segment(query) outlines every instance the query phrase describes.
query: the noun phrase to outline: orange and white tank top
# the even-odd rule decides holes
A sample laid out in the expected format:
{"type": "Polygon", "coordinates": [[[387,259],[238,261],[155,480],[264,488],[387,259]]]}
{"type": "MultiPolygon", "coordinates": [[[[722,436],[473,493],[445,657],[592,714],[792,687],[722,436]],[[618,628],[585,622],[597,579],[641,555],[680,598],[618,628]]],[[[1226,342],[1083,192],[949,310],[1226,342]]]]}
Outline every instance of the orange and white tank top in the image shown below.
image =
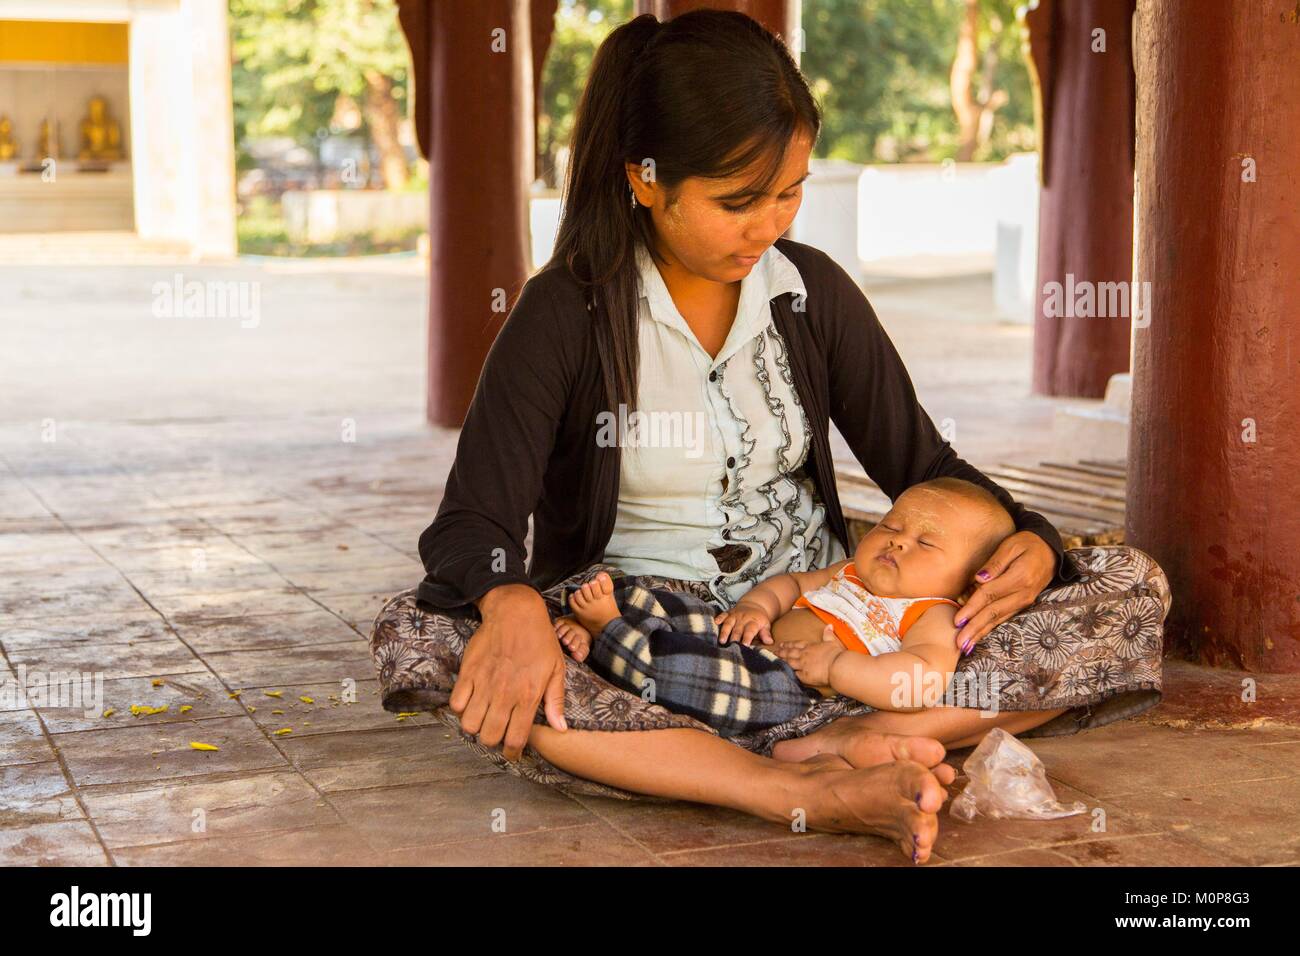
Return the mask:
{"type": "Polygon", "coordinates": [[[960,607],[957,601],[942,597],[903,598],[881,597],[869,592],[857,574],[855,564],[851,562],[836,574],[828,584],[806,592],[797,599],[793,606],[806,608],[832,627],[836,636],[847,650],[876,655],[900,651],[902,639],[912,624],[931,606],[944,602],[960,607]]]}

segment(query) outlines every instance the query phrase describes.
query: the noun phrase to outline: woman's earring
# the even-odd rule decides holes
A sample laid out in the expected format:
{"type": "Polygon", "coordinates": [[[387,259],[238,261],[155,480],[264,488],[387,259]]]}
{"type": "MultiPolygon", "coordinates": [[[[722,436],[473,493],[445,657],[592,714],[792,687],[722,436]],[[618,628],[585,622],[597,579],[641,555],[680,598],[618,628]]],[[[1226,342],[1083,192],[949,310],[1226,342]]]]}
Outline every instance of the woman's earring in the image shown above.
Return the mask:
{"type": "Polygon", "coordinates": [[[631,195],[631,202],[630,204],[632,209],[634,210],[638,207],[638,202],[634,192],[633,187],[629,183],[629,191],[631,195]]]}

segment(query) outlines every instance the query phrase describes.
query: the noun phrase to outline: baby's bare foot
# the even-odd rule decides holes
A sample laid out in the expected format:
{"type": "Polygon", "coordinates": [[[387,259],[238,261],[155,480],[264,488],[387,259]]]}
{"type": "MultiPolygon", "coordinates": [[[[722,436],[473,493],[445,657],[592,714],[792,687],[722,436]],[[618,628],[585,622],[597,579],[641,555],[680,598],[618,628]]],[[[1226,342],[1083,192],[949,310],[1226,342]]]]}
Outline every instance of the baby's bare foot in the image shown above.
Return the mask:
{"type": "Polygon", "coordinates": [[[569,596],[569,606],[578,622],[593,635],[600,633],[608,622],[621,615],[613,594],[613,583],[608,573],[601,570],[593,580],[584,584],[569,596]]]}
{"type": "Polygon", "coordinates": [[[575,661],[582,662],[588,656],[592,641],[592,634],[580,624],[571,615],[555,619],[554,626],[558,639],[575,661]]]}

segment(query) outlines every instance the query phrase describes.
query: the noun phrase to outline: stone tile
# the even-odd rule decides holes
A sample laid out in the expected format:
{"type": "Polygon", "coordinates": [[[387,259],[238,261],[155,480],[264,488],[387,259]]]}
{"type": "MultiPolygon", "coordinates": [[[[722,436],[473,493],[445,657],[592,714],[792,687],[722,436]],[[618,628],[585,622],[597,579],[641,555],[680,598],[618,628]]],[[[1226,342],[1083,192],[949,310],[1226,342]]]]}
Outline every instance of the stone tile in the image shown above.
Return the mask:
{"type": "MultiPolygon", "coordinates": [[[[327,541],[310,544],[261,550],[267,561],[282,573],[294,579],[307,579],[315,575],[351,574],[359,575],[378,569],[394,569],[414,565],[418,573],[420,566],[418,559],[396,550],[383,542],[364,536],[362,544],[327,541]]],[[[345,578],[344,583],[335,587],[340,590],[347,590],[345,578]]],[[[366,585],[357,585],[353,590],[362,588],[366,585]]]]}
{"type": "Polygon", "coordinates": [[[324,792],[383,788],[418,783],[427,783],[476,776],[499,776],[507,774],[462,744],[446,749],[436,744],[391,757],[357,759],[355,754],[336,763],[303,768],[300,772],[324,792]]]}
{"type": "Polygon", "coordinates": [[[380,789],[355,790],[331,793],[330,799],[341,815],[377,850],[386,852],[396,849],[475,840],[500,835],[492,826],[504,826],[504,833],[517,834],[598,822],[589,811],[560,792],[505,774],[380,789]]]}
{"type": "Polygon", "coordinates": [[[327,592],[334,594],[363,592],[389,596],[417,585],[426,576],[422,566],[414,562],[404,562],[399,565],[354,570],[328,571],[285,571],[286,575],[298,586],[312,592],[327,592]]]}
{"type": "Polygon", "coordinates": [[[125,644],[174,638],[163,620],[150,608],[146,607],[140,615],[84,615],[78,617],[36,621],[0,628],[0,644],[11,654],[26,653],[56,646],[63,649],[75,646],[96,647],[107,644],[125,644]]]}
{"type": "Polygon", "coordinates": [[[359,555],[369,553],[380,555],[384,554],[379,542],[360,528],[338,521],[333,527],[314,531],[285,534],[244,532],[232,536],[241,546],[278,567],[284,562],[289,567],[299,566],[299,562],[319,560],[324,563],[306,565],[323,571],[336,567],[332,562],[340,553],[353,552],[359,555]]]}
{"type": "MultiPolygon", "coordinates": [[[[412,722],[384,729],[350,731],[324,734],[295,735],[278,738],[278,742],[294,766],[311,776],[312,771],[374,761],[397,761],[411,757],[433,757],[466,749],[458,737],[452,736],[443,725],[417,725],[412,722]]],[[[485,771],[494,768],[485,759],[478,762],[485,771]]]]}
{"type": "Polygon", "coordinates": [[[132,846],[242,836],[262,831],[338,824],[338,818],[317,792],[295,772],[269,772],[214,780],[184,780],[147,788],[83,791],[83,798],[107,846],[132,846]]]}
{"type": "MultiPolygon", "coordinates": [[[[1099,801],[1060,782],[1052,781],[1057,800],[1067,805],[1081,800],[1088,808],[1084,814],[1051,820],[995,819],[981,815],[968,823],[950,815],[951,799],[940,813],[940,835],[935,849],[945,860],[954,861],[997,853],[1003,853],[1019,848],[1046,847],[1092,839],[1131,837],[1160,830],[1111,803],[1099,801]],[[1093,830],[1104,825],[1105,830],[1093,830]],[[1099,809],[1103,815],[1094,815],[1099,809]]],[[[954,797],[965,789],[969,779],[960,775],[950,790],[954,797]]]]}
{"type": "Polygon", "coordinates": [[[379,855],[386,866],[632,866],[657,864],[653,856],[603,823],[592,823],[516,834],[507,833],[466,841],[385,851],[379,855]]]}
{"type": "MultiPolygon", "coordinates": [[[[733,867],[784,866],[833,866],[912,867],[916,866],[894,843],[881,837],[832,834],[804,833],[785,839],[663,854],[661,860],[671,866],[733,867]]],[[[942,856],[934,853],[926,866],[942,862],[942,856]]]]}
{"type": "Polygon", "coordinates": [[[241,618],[270,614],[281,614],[319,609],[320,605],[299,591],[287,585],[279,588],[267,588],[185,595],[162,595],[154,599],[155,606],[177,625],[215,619],[241,618]]]}
{"type": "Polygon", "coordinates": [[[676,852],[759,843],[769,844],[804,836],[791,831],[790,826],[764,820],[730,809],[680,802],[627,801],[612,798],[577,796],[577,800],[603,820],[660,856],[676,852]]]}
{"type": "Polygon", "coordinates": [[[41,763],[31,763],[0,768],[0,828],[28,826],[72,819],[81,819],[83,815],[57,762],[48,761],[41,763]]]}
{"type": "Polygon", "coordinates": [[[63,821],[0,829],[0,866],[89,866],[108,865],[108,859],[102,847],[95,838],[90,825],[83,821],[63,821]]]}
{"type": "Polygon", "coordinates": [[[326,682],[338,685],[344,680],[362,681],[375,677],[375,669],[365,641],[355,637],[348,641],[330,644],[282,647],[272,649],[222,652],[205,655],[206,662],[231,686],[239,689],[276,688],[286,683],[305,682],[326,682]]]}
{"type": "Polygon", "coordinates": [[[160,639],[99,645],[52,643],[42,646],[30,644],[20,648],[6,648],[13,666],[25,665],[28,671],[93,673],[102,674],[104,680],[132,677],[190,673],[202,665],[194,655],[176,636],[167,635],[160,639]]]}
{"type": "Polygon", "coordinates": [[[119,568],[130,578],[140,575],[159,574],[182,574],[192,571],[199,560],[210,572],[236,574],[247,568],[264,568],[265,562],[223,537],[196,540],[186,543],[176,543],[150,548],[114,548],[107,552],[114,565],[119,568]]]}
{"type": "Polygon", "coordinates": [[[1075,736],[1031,739],[1026,742],[1043,761],[1053,781],[1062,781],[1098,800],[1112,800],[1120,795],[1181,789],[1197,785],[1267,778],[1279,775],[1276,767],[1267,759],[1244,753],[1214,732],[1120,723],[1075,736]]]}
{"type": "Polygon", "coordinates": [[[146,783],[207,774],[285,767],[285,760],[247,716],[180,723],[151,724],[62,734],[57,739],[57,744],[77,786],[123,783],[146,783]],[[189,746],[194,741],[215,745],[218,751],[198,751],[189,746]]]}
{"type": "Polygon", "coordinates": [[[168,598],[250,590],[273,590],[285,588],[289,583],[265,563],[250,563],[232,568],[216,568],[204,567],[198,571],[190,567],[173,570],[132,572],[128,575],[132,583],[153,603],[163,606],[168,598]]]}
{"type": "Polygon", "coordinates": [[[206,656],[219,652],[232,651],[263,650],[293,646],[337,643],[356,640],[360,636],[357,631],[330,612],[319,607],[303,613],[267,615],[231,620],[204,621],[177,625],[178,632],[196,651],[206,656]]]}
{"type": "Polygon", "coordinates": [[[252,718],[261,726],[270,730],[291,726],[295,737],[316,734],[393,728],[400,725],[431,726],[444,727],[434,716],[426,712],[404,717],[386,711],[380,706],[377,680],[355,682],[355,702],[345,703],[345,691],[338,682],[282,685],[277,687],[246,691],[243,696],[244,703],[257,706],[252,718]],[[279,692],[279,697],[266,696],[267,690],[279,692]],[[313,703],[303,702],[302,697],[308,697],[313,703]],[[274,710],[282,710],[283,714],[273,714],[274,710]]]}
{"type": "Polygon", "coordinates": [[[55,531],[52,527],[47,533],[13,533],[0,536],[0,556],[5,559],[6,566],[12,565],[18,569],[24,569],[29,561],[45,556],[53,563],[60,561],[76,562],[90,566],[102,566],[103,562],[76,536],[60,527],[55,531]]]}
{"type": "Polygon", "coordinates": [[[1274,780],[1187,786],[1177,791],[1164,790],[1115,798],[1116,804],[1151,828],[1172,832],[1181,842],[1193,845],[1225,865],[1229,863],[1251,865],[1290,862],[1300,857],[1300,776],[1274,780]]]}
{"type": "Polygon", "coordinates": [[[191,723],[213,717],[229,717],[243,715],[244,709],[238,700],[229,698],[227,691],[211,673],[205,670],[157,678],[143,677],[104,681],[102,706],[95,707],[88,717],[84,708],[37,708],[51,733],[58,734],[146,724],[191,723]],[[154,714],[132,714],[132,705],[155,707],[167,706],[167,711],[154,714]],[[154,679],[162,680],[161,686],[153,686],[154,679]],[[102,716],[110,708],[114,711],[109,717],[102,716]],[[190,706],[190,711],[182,712],[183,706],[190,706]]]}
{"type": "Polygon", "coordinates": [[[126,583],[121,572],[111,565],[92,555],[94,562],[59,564],[53,567],[29,568],[25,560],[5,559],[5,576],[0,582],[0,600],[12,601],[40,593],[59,594],[78,589],[96,589],[120,587],[126,583]]]}
{"type": "Polygon", "coordinates": [[[1055,866],[1207,867],[1231,865],[1227,859],[1213,855],[1168,833],[1127,838],[1087,840],[1044,847],[1015,850],[958,861],[951,864],[958,867],[1055,866]]]}
{"type": "Polygon", "coordinates": [[[353,828],[339,825],[263,832],[239,837],[192,840],[159,845],[114,848],[114,860],[121,866],[208,866],[231,867],[265,866],[375,866],[382,862],[353,828]]]}
{"type": "Polygon", "coordinates": [[[18,594],[0,595],[0,619],[15,623],[72,617],[88,614],[120,614],[124,616],[142,616],[151,609],[123,580],[114,585],[89,585],[61,591],[43,591],[32,594],[18,594]]]}
{"type": "Polygon", "coordinates": [[[369,634],[375,619],[386,601],[398,592],[414,586],[419,583],[420,576],[389,591],[369,591],[353,593],[342,593],[331,591],[312,591],[312,597],[350,623],[364,634],[369,634]]]}
{"type": "Polygon", "coordinates": [[[24,764],[47,762],[54,759],[54,754],[44,737],[37,717],[28,709],[0,712],[0,766],[10,766],[24,764]]]}

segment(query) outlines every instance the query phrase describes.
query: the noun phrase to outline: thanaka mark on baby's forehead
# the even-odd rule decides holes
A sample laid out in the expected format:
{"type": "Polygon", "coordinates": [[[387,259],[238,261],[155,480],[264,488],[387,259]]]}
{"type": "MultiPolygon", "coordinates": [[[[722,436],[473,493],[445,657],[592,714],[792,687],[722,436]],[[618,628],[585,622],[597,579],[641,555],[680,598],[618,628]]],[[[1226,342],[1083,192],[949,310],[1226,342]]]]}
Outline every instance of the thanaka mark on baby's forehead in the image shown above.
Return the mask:
{"type": "MultiPolygon", "coordinates": [[[[943,535],[943,529],[937,513],[918,505],[902,509],[909,522],[918,526],[920,533],[924,534],[943,535]]],[[[890,514],[897,520],[903,520],[896,510],[890,514]]]]}

